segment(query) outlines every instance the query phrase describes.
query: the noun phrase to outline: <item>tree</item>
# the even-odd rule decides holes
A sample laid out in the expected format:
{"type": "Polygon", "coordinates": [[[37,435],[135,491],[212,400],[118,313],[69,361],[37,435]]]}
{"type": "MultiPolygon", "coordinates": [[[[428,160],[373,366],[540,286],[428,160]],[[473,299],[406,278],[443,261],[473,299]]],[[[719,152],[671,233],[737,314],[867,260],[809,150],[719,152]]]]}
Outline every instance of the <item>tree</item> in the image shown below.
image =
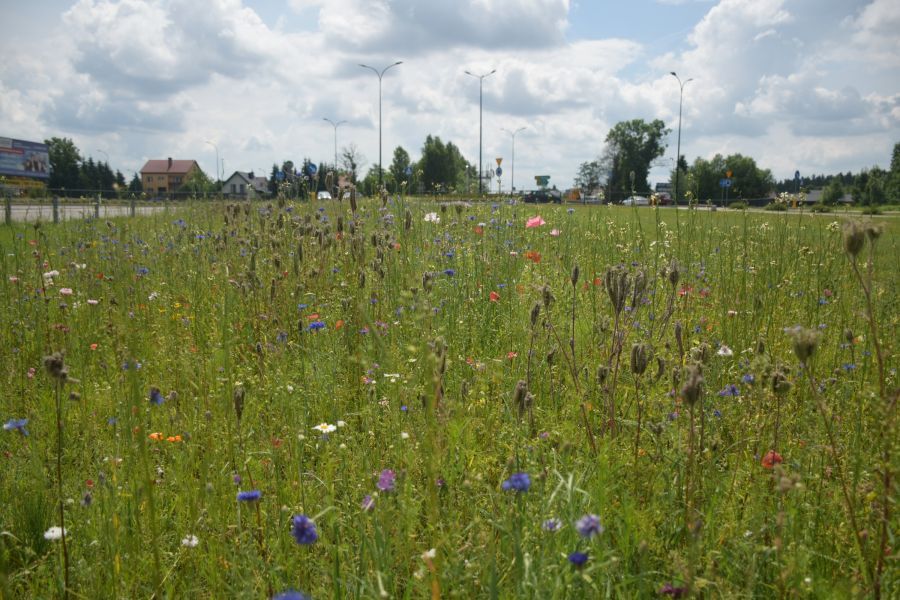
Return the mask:
{"type": "Polygon", "coordinates": [[[728,192],[729,198],[761,198],[770,194],[776,184],[770,170],[758,168],[754,159],[736,153],[727,157],[717,154],[710,160],[697,157],[689,170],[686,179],[692,187],[683,186],[693,192],[698,200],[714,200],[721,197],[723,192],[719,182],[731,171],[732,185],[728,192]]]}
{"type": "Polygon", "coordinates": [[[356,184],[359,171],[365,163],[366,159],[355,144],[352,143],[347,146],[343,147],[341,153],[341,165],[348,174],[352,183],[356,184]]]}
{"type": "Polygon", "coordinates": [[[48,183],[48,188],[56,190],[77,190],[80,185],[80,175],[79,164],[82,158],[78,149],[71,139],[53,137],[44,142],[48,147],[51,172],[48,183]]]}
{"type": "MultiPolygon", "coordinates": [[[[447,192],[464,188],[466,180],[473,176],[473,167],[462,155],[458,148],[451,142],[443,143],[439,137],[428,135],[422,149],[422,155],[417,164],[418,169],[421,173],[421,182],[426,192],[447,192]]],[[[477,180],[477,174],[474,175],[477,180]]]]}
{"type": "Polygon", "coordinates": [[[140,178],[137,173],[134,173],[132,178],[128,186],[128,191],[135,194],[140,193],[143,191],[142,183],[140,178]]]}
{"type": "Polygon", "coordinates": [[[410,177],[406,174],[406,170],[410,167],[410,157],[408,153],[402,146],[398,146],[394,151],[393,156],[393,160],[389,168],[389,174],[394,184],[395,191],[399,192],[401,182],[405,181],[409,182],[410,177]]]}
{"type": "Polygon", "coordinates": [[[280,171],[277,164],[273,163],[272,169],[270,175],[268,183],[268,189],[271,195],[274,196],[277,194],[279,181],[278,179],[278,175],[280,171]]]}
{"type": "Polygon", "coordinates": [[[185,181],[179,190],[179,193],[188,194],[195,196],[201,196],[215,192],[216,183],[209,179],[203,171],[199,169],[195,169],[190,172],[185,181]]]}
{"type": "Polygon", "coordinates": [[[603,174],[603,171],[599,159],[593,161],[585,162],[580,165],[575,180],[575,184],[582,189],[585,193],[589,194],[599,188],[603,174]]]}
{"type": "Polygon", "coordinates": [[[843,198],[844,194],[843,186],[839,179],[835,178],[831,182],[824,190],[822,196],[822,204],[829,206],[834,206],[843,198]]]}
{"type": "Polygon", "coordinates": [[[612,163],[610,183],[611,192],[621,198],[634,192],[645,192],[649,190],[647,178],[652,161],[664,154],[665,150],[663,140],[670,130],[666,128],[664,122],[658,119],[648,123],[641,119],[636,119],[629,121],[619,122],[610,130],[606,138],[606,160],[612,163]]]}
{"type": "Polygon", "coordinates": [[[887,201],[893,204],[900,204],[900,141],[894,145],[892,156],[890,170],[886,187],[887,197],[887,201]]]}

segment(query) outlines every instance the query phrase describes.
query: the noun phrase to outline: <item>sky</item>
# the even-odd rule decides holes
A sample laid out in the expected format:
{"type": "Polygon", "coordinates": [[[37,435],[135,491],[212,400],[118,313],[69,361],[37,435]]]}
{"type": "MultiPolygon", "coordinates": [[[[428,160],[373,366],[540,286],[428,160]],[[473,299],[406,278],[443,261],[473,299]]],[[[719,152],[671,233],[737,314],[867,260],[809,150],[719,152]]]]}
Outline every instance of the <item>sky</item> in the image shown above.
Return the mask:
{"type": "Polygon", "coordinates": [[[742,153],[779,178],[889,166],[892,148],[900,139],[900,1],[894,0],[43,0],[0,0],[0,136],[37,141],[56,136],[72,138],[83,155],[106,161],[130,178],[150,158],[194,159],[214,178],[218,156],[226,177],[234,171],[268,171],[285,160],[333,161],[335,130],[324,118],[345,122],[337,130],[339,149],[354,143],[365,158],[363,171],[379,163],[378,77],[359,63],[381,68],[403,60],[382,77],[382,158],[386,168],[399,144],[416,160],[428,134],[453,142],[474,165],[479,157],[479,80],[464,73],[497,72],[483,80],[483,165],[503,157],[502,188],[508,191],[513,167],[517,189],[533,189],[535,175],[548,175],[560,189],[571,186],[580,164],[601,156],[608,131],[619,121],[662,119],[670,129],[666,152],[651,171],[651,182],[666,181],[676,155],[680,90],[672,70],[684,81],[681,149],[687,159],[742,153]],[[515,138],[515,165],[510,132],[523,127],[515,138]]]}

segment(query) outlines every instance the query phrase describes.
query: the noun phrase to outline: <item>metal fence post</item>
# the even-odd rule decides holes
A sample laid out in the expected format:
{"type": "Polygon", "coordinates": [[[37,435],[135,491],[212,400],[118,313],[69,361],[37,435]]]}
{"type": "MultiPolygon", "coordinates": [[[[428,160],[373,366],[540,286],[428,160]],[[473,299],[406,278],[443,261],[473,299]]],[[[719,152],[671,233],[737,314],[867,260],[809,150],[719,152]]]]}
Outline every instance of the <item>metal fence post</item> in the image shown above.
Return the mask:
{"type": "Polygon", "coordinates": [[[59,220],[59,197],[55,195],[52,199],[52,204],[53,222],[58,224],[59,220]]]}
{"type": "Polygon", "coordinates": [[[134,196],[132,195],[130,202],[130,213],[131,217],[134,217],[136,213],[136,201],[134,196]]]}
{"type": "Polygon", "coordinates": [[[11,195],[8,191],[5,196],[5,205],[4,209],[5,221],[6,225],[11,225],[12,221],[11,195]]]}
{"type": "Polygon", "coordinates": [[[101,196],[102,195],[98,194],[95,203],[94,210],[95,218],[99,219],[100,213],[100,208],[101,196]]]}

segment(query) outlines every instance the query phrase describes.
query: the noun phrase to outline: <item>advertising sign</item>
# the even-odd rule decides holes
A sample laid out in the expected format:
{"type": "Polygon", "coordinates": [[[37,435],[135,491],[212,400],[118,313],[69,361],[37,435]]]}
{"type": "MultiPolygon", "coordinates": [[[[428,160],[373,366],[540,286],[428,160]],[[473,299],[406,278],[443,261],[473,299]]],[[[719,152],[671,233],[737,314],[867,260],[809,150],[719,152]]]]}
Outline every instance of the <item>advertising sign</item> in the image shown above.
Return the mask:
{"type": "Polygon", "coordinates": [[[49,179],[50,173],[50,166],[48,146],[42,143],[32,142],[0,137],[0,175],[49,179]]]}

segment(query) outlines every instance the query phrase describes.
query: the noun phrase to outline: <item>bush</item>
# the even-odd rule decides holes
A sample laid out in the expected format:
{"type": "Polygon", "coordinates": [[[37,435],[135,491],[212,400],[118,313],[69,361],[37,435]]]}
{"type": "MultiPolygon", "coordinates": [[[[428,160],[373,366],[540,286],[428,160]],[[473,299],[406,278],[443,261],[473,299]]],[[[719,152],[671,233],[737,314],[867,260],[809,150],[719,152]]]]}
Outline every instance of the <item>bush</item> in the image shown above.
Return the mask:
{"type": "Polygon", "coordinates": [[[872,215],[878,215],[882,214],[882,210],[876,206],[866,206],[862,211],[863,214],[872,215]]]}
{"type": "Polygon", "coordinates": [[[765,206],[765,210],[771,211],[784,212],[788,210],[787,205],[783,203],[773,202],[765,206]]]}
{"type": "Polygon", "coordinates": [[[832,207],[819,203],[811,205],[810,210],[811,212],[820,213],[829,213],[833,212],[832,207]]]}
{"type": "Polygon", "coordinates": [[[745,210],[748,206],[746,202],[742,201],[737,201],[730,203],[728,206],[729,209],[741,210],[745,210]]]}

